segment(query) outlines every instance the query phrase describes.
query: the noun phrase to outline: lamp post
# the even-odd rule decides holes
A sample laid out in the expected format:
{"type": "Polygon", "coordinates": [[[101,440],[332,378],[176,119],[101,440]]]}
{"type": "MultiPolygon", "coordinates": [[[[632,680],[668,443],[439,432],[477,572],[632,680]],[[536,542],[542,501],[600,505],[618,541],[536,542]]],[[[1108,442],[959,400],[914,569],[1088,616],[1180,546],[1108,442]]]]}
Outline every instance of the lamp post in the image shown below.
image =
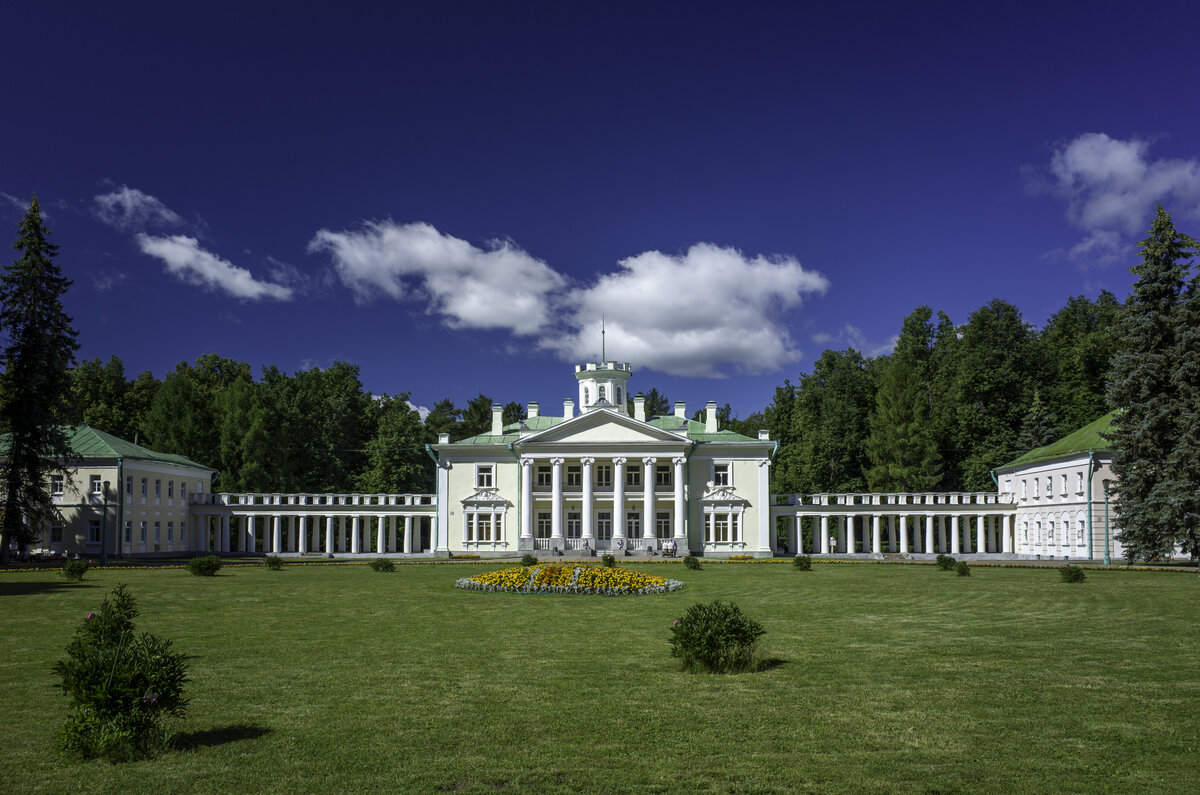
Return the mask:
{"type": "Polygon", "coordinates": [[[1105,549],[1103,562],[1106,566],[1111,564],[1109,541],[1109,488],[1111,481],[1108,479],[1103,479],[1102,484],[1104,492],[1105,502],[1105,519],[1104,523],[1105,531],[1105,549]]]}
{"type": "Polygon", "coordinates": [[[104,494],[102,524],[102,539],[101,562],[101,566],[107,566],[108,559],[107,538],[108,502],[110,481],[105,480],[103,483],[104,494]]]}

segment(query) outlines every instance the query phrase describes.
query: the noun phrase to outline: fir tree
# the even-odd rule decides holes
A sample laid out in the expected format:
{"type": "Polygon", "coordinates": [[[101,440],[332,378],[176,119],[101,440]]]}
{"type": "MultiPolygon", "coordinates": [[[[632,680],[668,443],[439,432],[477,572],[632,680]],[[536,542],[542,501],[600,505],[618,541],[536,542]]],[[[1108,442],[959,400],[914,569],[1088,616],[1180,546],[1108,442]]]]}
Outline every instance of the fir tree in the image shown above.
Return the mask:
{"type": "Polygon", "coordinates": [[[1176,443],[1169,459],[1169,467],[1179,489],[1179,526],[1174,541],[1193,557],[1200,556],[1200,272],[1191,279],[1178,313],[1172,385],[1180,397],[1176,443]]]}
{"type": "Polygon", "coordinates": [[[1187,417],[1185,406],[1194,402],[1194,396],[1180,392],[1183,369],[1176,367],[1181,345],[1194,345],[1191,335],[1178,333],[1185,314],[1181,301],[1188,262],[1195,255],[1195,241],[1177,231],[1169,215],[1159,204],[1148,237],[1140,243],[1142,261],[1130,270],[1139,277],[1124,307],[1118,334],[1126,347],[1114,357],[1107,390],[1110,405],[1121,410],[1110,433],[1114,449],[1113,469],[1118,479],[1115,489],[1117,509],[1122,519],[1119,537],[1128,559],[1151,558],[1170,554],[1186,523],[1186,502],[1194,498],[1175,463],[1176,445],[1187,417]]]}
{"type": "Polygon", "coordinates": [[[11,543],[28,543],[56,513],[48,489],[48,473],[63,470],[71,457],[67,434],[62,424],[68,420],[72,404],[70,368],[78,345],[71,319],[64,311],[61,300],[70,284],[54,261],[58,248],[47,240],[49,231],[43,223],[36,195],[19,226],[19,234],[13,248],[22,253],[0,277],[0,331],[5,336],[0,356],[0,420],[10,437],[0,476],[4,502],[0,561],[7,561],[11,543]]]}
{"type": "Polygon", "coordinates": [[[869,486],[873,491],[926,491],[936,487],[941,477],[940,458],[930,422],[926,384],[906,362],[897,358],[884,372],[876,398],[876,404],[870,419],[870,432],[865,445],[867,454],[872,464],[866,475],[869,486]]]}
{"type": "Polygon", "coordinates": [[[1033,449],[1047,445],[1058,439],[1060,435],[1053,414],[1040,399],[1040,391],[1035,391],[1032,404],[1023,422],[1018,440],[1018,450],[1023,453],[1033,449]]]}

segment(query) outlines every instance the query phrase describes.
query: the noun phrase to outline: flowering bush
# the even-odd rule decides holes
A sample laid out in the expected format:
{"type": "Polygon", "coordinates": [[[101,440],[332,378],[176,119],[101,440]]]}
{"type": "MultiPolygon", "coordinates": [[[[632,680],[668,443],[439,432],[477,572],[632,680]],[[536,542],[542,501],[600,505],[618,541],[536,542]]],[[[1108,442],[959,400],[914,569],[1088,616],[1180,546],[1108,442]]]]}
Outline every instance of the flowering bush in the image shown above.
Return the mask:
{"type": "Polygon", "coordinates": [[[683,617],[673,622],[670,642],[673,656],[679,658],[684,669],[723,673],[735,673],[754,669],[757,640],[766,632],[761,625],[744,614],[737,605],[716,600],[710,603],[698,603],[691,606],[683,617]]]}
{"type": "Polygon", "coordinates": [[[497,570],[457,580],[456,588],[494,592],[535,593],[564,593],[608,595],[663,593],[676,590],[684,585],[679,581],[646,574],[628,569],[586,565],[543,564],[530,567],[521,566],[497,570]]]}
{"type": "Polygon", "coordinates": [[[754,556],[746,554],[736,554],[729,556],[728,560],[733,561],[751,561],[755,559],[754,556]]]}
{"type": "Polygon", "coordinates": [[[61,573],[66,579],[74,581],[81,581],[89,568],[89,561],[80,558],[68,559],[61,568],[61,573]]]}
{"type": "Polygon", "coordinates": [[[72,700],[76,711],[58,734],[61,747],[86,759],[99,757],[113,762],[150,757],[168,748],[175,736],[166,726],[167,718],[182,718],[186,713],[188,700],[182,692],[187,678],[186,656],[171,650],[171,642],[146,633],[135,635],[133,619],[139,614],[134,599],[121,584],[107,597],[97,613],[89,613],[66,650],[68,658],[57,662],[52,670],[62,679],[59,685],[72,700]]]}

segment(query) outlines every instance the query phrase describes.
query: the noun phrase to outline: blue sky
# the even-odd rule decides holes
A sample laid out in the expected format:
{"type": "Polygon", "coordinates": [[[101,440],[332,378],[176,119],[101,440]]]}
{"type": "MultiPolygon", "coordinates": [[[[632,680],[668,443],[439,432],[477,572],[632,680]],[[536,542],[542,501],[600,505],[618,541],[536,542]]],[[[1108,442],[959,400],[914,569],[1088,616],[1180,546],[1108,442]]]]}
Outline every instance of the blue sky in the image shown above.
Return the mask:
{"type": "Polygon", "coordinates": [[[607,356],[634,363],[633,389],[656,388],[694,408],[713,398],[744,416],[766,405],[785,378],[796,379],[826,347],[886,352],[906,313],[924,303],[959,321],[995,296],[1014,302],[1038,326],[1071,295],[1129,291],[1131,262],[1157,200],[1186,232],[1200,232],[1200,71],[1194,40],[1200,5],[1168,1],[1151,3],[801,3],[751,6],[700,3],[82,4],[25,3],[6,10],[1,54],[7,79],[0,136],[0,220],[11,231],[36,190],[73,286],[66,301],[80,334],[80,358],[121,356],[130,376],[211,352],[292,371],[341,359],[359,364],[368,390],[410,393],[416,405],[476,395],[555,406],[575,392],[570,364],[598,356],[600,316],[607,318],[607,356]]]}

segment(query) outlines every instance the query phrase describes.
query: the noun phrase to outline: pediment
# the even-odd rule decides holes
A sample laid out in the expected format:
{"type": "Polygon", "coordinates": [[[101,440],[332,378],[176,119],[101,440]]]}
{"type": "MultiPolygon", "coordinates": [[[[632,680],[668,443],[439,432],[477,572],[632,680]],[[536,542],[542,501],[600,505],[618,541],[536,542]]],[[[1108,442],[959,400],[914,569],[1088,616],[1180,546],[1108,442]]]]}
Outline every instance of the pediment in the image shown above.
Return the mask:
{"type": "Polygon", "coordinates": [[[706,492],[700,502],[739,503],[744,503],[748,504],[748,501],[737,493],[733,487],[715,487],[706,492]]]}
{"type": "Polygon", "coordinates": [[[463,505],[484,504],[493,504],[502,503],[506,504],[509,502],[495,489],[479,489],[472,495],[462,500],[463,505]]]}
{"type": "Polygon", "coordinates": [[[685,435],[666,431],[612,410],[603,409],[589,411],[546,430],[523,438],[521,444],[552,442],[556,443],[611,444],[662,442],[689,442],[685,435]]]}

